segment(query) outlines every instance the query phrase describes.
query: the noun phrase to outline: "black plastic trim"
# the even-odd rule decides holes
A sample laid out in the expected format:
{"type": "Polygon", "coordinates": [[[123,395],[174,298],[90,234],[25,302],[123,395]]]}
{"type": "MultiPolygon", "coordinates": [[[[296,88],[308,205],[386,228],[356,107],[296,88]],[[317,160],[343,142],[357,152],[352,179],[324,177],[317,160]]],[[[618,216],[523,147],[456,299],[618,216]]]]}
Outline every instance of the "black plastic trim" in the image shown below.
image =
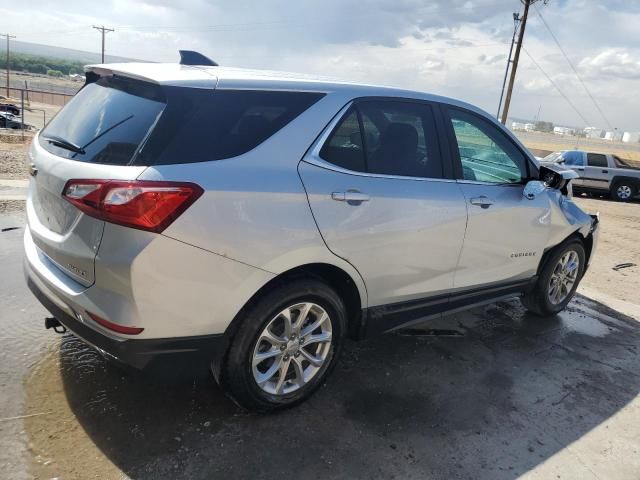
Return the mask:
{"type": "Polygon", "coordinates": [[[64,311],[45,295],[31,279],[27,279],[28,287],[44,307],[65,327],[82,340],[118,362],[140,370],[145,370],[162,358],[167,357],[174,361],[177,355],[183,360],[195,361],[203,367],[208,367],[211,362],[217,363],[221,357],[224,340],[224,334],[173,338],[151,339],[134,339],[116,340],[106,336],[81,322],[64,311]]]}
{"type": "Polygon", "coordinates": [[[526,292],[533,286],[539,277],[535,276],[527,280],[497,284],[414,300],[372,307],[363,309],[363,317],[364,326],[361,336],[368,337],[395,329],[414,322],[415,320],[453,311],[472,307],[477,305],[484,304],[500,299],[519,296],[526,292]]]}

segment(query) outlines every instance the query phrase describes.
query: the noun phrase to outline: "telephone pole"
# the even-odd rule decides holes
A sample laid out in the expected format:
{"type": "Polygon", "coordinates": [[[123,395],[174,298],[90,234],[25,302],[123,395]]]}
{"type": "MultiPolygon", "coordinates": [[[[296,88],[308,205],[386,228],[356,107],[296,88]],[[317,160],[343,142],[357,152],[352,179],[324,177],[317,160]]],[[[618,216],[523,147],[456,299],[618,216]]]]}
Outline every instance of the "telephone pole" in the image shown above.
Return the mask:
{"type": "Polygon", "coordinates": [[[511,60],[514,45],[519,24],[521,19],[519,13],[513,13],[514,24],[514,28],[511,45],[509,51],[507,64],[505,70],[501,91],[500,99],[496,117],[498,120],[500,117],[500,109],[501,111],[505,87],[509,70],[510,65],[512,61],[511,60]]]}
{"type": "MultiPolygon", "coordinates": [[[[521,0],[524,5],[524,11],[521,20],[517,46],[512,64],[512,67],[507,92],[501,119],[501,123],[506,124],[509,109],[512,95],[519,58],[524,36],[528,14],[530,6],[540,0],[521,0]]],[[[548,0],[543,0],[546,5],[548,0]]]]}
{"type": "Polygon", "coordinates": [[[6,95],[8,99],[10,95],[10,38],[16,38],[15,36],[8,33],[5,34],[0,34],[0,37],[6,37],[6,95]]]}
{"type": "Polygon", "coordinates": [[[102,46],[101,49],[101,63],[105,63],[105,34],[110,32],[114,32],[115,30],[110,28],[106,28],[103,24],[103,26],[95,26],[94,24],[93,28],[100,31],[101,33],[102,46]]]}

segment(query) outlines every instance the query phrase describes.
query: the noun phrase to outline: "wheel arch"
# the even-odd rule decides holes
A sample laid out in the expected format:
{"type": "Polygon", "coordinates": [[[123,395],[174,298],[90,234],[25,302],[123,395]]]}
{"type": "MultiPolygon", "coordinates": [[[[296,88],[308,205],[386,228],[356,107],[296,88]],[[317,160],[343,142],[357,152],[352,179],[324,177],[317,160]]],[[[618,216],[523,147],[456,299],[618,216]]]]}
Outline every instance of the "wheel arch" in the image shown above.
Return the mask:
{"type": "Polygon", "coordinates": [[[575,230],[559,243],[548,248],[544,251],[536,273],[536,277],[540,275],[548,260],[556,250],[573,241],[577,240],[582,244],[585,250],[585,264],[588,265],[593,248],[593,237],[592,233],[585,235],[579,230],[575,230]]]}
{"type": "Polygon", "coordinates": [[[230,345],[241,323],[244,314],[263,296],[284,283],[294,281],[301,278],[315,278],[334,288],[345,304],[348,326],[348,335],[353,338],[357,338],[362,328],[363,317],[362,310],[366,305],[366,292],[361,291],[361,287],[352,276],[343,269],[335,265],[327,263],[310,263],[294,267],[279,274],[266,283],[254,293],[238,312],[230,323],[224,333],[224,343],[218,358],[213,359],[212,370],[216,380],[220,381],[220,370],[228,351],[230,345]]]}
{"type": "Polygon", "coordinates": [[[631,185],[635,187],[637,190],[640,186],[640,178],[622,175],[615,175],[611,180],[611,185],[614,189],[616,185],[621,182],[627,182],[631,185]]]}

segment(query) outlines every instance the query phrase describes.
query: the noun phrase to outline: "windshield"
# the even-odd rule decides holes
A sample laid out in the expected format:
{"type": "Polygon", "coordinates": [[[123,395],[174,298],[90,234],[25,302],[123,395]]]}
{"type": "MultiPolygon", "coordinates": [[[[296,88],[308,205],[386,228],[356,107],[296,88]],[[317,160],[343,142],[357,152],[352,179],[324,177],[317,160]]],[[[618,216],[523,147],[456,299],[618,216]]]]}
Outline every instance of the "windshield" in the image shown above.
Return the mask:
{"type": "Polygon", "coordinates": [[[557,162],[561,160],[561,158],[562,152],[553,152],[542,159],[543,162],[557,162]]]}
{"type": "Polygon", "coordinates": [[[86,85],[60,112],[41,133],[39,140],[42,147],[54,154],[62,157],[85,162],[119,165],[128,164],[165,106],[164,96],[159,86],[134,80],[114,77],[102,77],[97,82],[86,85]]]}

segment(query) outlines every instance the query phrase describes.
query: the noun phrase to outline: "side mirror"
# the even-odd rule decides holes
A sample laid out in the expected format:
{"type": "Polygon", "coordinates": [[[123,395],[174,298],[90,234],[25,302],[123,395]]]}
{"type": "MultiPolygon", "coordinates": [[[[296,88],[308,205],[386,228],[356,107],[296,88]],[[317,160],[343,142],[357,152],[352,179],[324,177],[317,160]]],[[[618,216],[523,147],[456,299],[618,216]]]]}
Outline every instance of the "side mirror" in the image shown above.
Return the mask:
{"type": "Polygon", "coordinates": [[[545,182],[538,180],[532,180],[527,183],[523,191],[523,196],[528,199],[531,200],[535,199],[539,195],[546,190],[547,186],[546,186],[545,182]]]}
{"type": "Polygon", "coordinates": [[[539,179],[543,181],[546,186],[550,188],[561,190],[565,189],[570,181],[571,180],[578,177],[578,175],[575,171],[563,166],[545,165],[540,166],[540,174],[539,179]]]}

